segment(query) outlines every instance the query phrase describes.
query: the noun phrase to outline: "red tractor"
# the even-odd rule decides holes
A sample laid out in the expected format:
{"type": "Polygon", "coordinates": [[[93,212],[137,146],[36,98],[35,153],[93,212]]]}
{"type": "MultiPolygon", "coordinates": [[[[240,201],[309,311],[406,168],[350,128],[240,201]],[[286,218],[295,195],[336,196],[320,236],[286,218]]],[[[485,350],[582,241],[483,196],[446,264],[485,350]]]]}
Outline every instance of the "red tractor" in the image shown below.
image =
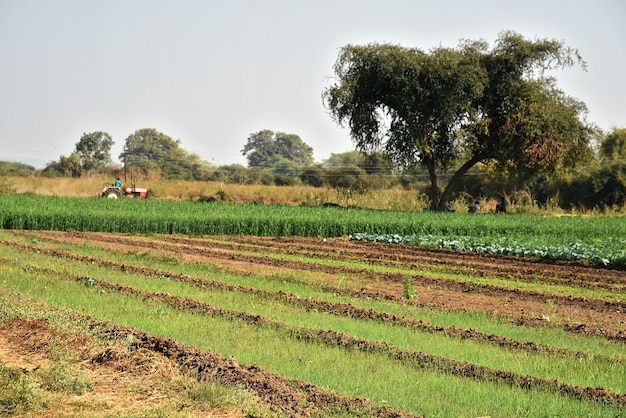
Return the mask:
{"type": "Polygon", "coordinates": [[[100,196],[115,199],[124,197],[139,198],[147,198],[147,188],[142,188],[136,187],[133,182],[132,186],[119,187],[111,186],[106,186],[102,192],[100,196]]]}

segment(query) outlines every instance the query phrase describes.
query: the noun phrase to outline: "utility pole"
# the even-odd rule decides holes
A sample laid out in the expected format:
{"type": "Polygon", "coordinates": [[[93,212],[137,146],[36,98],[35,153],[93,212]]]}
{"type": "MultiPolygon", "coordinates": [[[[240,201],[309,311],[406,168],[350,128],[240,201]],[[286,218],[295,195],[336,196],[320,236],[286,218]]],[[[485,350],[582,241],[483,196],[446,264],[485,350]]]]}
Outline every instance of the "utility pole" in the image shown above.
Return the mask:
{"type": "Polygon", "coordinates": [[[127,181],[127,167],[126,162],[127,158],[126,153],[126,146],[124,146],[123,151],[123,155],[124,173],[124,183],[128,182],[127,181]]]}

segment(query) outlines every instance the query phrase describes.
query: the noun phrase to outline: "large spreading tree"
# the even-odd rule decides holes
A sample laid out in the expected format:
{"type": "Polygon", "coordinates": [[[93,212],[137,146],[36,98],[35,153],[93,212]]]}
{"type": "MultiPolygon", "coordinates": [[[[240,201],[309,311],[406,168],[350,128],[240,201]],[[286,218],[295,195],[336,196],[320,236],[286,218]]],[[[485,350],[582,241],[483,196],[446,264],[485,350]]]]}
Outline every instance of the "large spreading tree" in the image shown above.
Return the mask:
{"type": "Polygon", "coordinates": [[[548,74],[550,70],[576,65],[585,66],[577,51],[565,46],[562,42],[545,39],[530,41],[512,31],[501,33],[492,49],[485,41],[462,41],[457,48],[438,47],[428,51],[388,44],[348,45],[342,48],[334,68],[338,81],[323,92],[323,99],[332,117],[342,126],[347,124],[357,149],[365,152],[382,151],[403,168],[420,166],[427,169],[430,179],[431,210],[440,210],[467,171],[478,163],[491,163],[503,169],[523,171],[530,175],[570,166],[589,155],[589,142],[593,136],[593,128],[585,122],[586,110],[584,103],[567,96],[557,88],[555,79],[548,74]],[[447,183],[442,185],[441,176],[450,170],[452,174],[447,183]]]}

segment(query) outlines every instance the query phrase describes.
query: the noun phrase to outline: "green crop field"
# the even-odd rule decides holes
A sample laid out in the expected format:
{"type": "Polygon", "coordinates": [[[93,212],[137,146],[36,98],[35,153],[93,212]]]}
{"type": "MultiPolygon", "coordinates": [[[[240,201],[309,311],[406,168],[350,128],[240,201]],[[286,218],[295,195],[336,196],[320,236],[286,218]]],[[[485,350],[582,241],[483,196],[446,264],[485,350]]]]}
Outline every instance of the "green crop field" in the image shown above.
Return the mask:
{"type": "Polygon", "coordinates": [[[402,243],[460,250],[524,256],[533,256],[550,259],[585,260],[594,263],[626,265],[626,223],[623,218],[608,216],[582,217],[550,217],[514,215],[384,211],[350,208],[320,207],[296,207],[284,205],[266,205],[160,200],[112,200],[93,198],[76,198],[24,195],[0,195],[0,224],[5,229],[19,229],[103,232],[230,235],[335,237],[350,236],[355,239],[402,243]]]}
{"type": "MultiPolygon", "coordinates": [[[[624,220],[616,217],[537,217],[513,215],[381,211],[345,208],[304,207],[155,200],[115,200],[14,195],[0,197],[0,323],[34,316],[48,318],[50,313],[33,313],[28,307],[36,302],[123,329],[124,342],[133,334],[141,349],[158,350],[199,380],[213,380],[254,392],[273,412],[240,412],[249,416],[409,416],[502,417],[537,416],[612,417],[626,414],[626,345],[624,249],[624,220]],[[165,349],[174,342],[184,344],[183,353],[165,349]],[[198,350],[216,357],[205,364],[198,350]],[[297,393],[287,396],[286,387],[297,393]]],[[[194,416],[188,400],[175,405],[157,405],[145,416],[194,416]]],[[[32,415],[56,408],[54,403],[9,404],[0,388],[0,404],[32,415]]],[[[83,402],[80,407],[99,416],[114,416],[116,412],[99,404],[91,408],[83,402]]],[[[0,380],[10,382],[14,373],[0,363],[0,380]]],[[[78,400],[65,400],[76,411],[78,400]]],[[[30,374],[46,373],[45,367],[30,374]]]]}

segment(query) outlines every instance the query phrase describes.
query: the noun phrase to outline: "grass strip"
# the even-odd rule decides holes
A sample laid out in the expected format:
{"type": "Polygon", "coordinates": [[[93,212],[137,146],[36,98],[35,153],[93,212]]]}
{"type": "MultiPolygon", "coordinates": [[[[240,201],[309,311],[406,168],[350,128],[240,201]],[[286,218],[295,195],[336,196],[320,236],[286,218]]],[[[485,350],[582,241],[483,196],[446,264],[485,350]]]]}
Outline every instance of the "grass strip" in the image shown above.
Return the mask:
{"type": "MultiPolygon", "coordinates": [[[[322,271],[331,274],[351,274],[378,280],[382,274],[386,280],[402,283],[409,279],[417,285],[478,292],[487,292],[501,294],[512,291],[520,291],[532,296],[549,294],[552,301],[556,298],[563,304],[587,304],[590,299],[612,303],[608,309],[626,310],[624,286],[615,284],[601,284],[597,286],[591,286],[586,282],[580,286],[568,279],[551,278],[538,280],[537,278],[522,280],[503,279],[496,277],[477,277],[472,275],[431,273],[416,273],[411,265],[401,268],[388,268],[362,263],[314,259],[287,254],[262,253],[242,251],[235,253],[210,249],[203,250],[206,254],[210,253],[212,258],[218,258],[264,264],[275,268],[278,264],[293,269],[295,261],[301,269],[322,271]]],[[[171,250],[180,253],[186,250],[192,253],[198,251],[197,247],[185,244],[167,245],[160,242],[150,242],[139,239],[143,246],[157,250],[171,250]]],[[[116,238],[108,240],[104,237],[98,239],[116,243],[116,238]]]]}
{"type": "MultiPolygon", "coordinates": [[[[608,299],[582,296],[572,296],[564,285],[559,292],[548,294],[542,291],[528,290],[529,285],[521,288],[489,284],[487,279],[481,279],[481,283],[471,281],[435,278],[428,277],[421,275],[411,275],[396,273],[385,273],[385,279],[404,283],[408,278],[422,286],[442,287],[453,290],[484,292],[494,295],[508,296],[514,291],[541,300],[545,303],[549,301],[567,305],[575,305],[589,307],[593,304],[599,309],[607,309],[613,311],[626,311],[626,304],[623,300],[623,294],[614,292],[603,295],[608,299]]],[[[262,257],[239,256],[231,254],[227,257],[231,260],[238,260],[270,265],[276,267],[274,263],[262,257]]],[[[325,268],[319,269],[327,273],[351,273],[343,267],[335,268],[326,265],[325,268]]],[[[350,271],[354,274],[368,275],[361,268],[350,271]]],[[[316,264],[310,264],[303,267],[311,270],[319,266],[316,264]]],[[[285,262],[285,267],[293,267],[293,263],[285,262]]],[[[3,239],[0,243],[9,244],[11,243],[3,239]]],[[[373,274],[370,278],[380,278],[373,274]]],[[[15,243],[12,245],[21,245],[15,243]]]]}
{"type": "MultiPolygon", "coordinates": [[[[107,409],[82,402],[80,416],[108,417],[112,416],[171,417],[184,418],[217,414],[263,418],[277,418],[296,415],[317,418],[329,416],[347,417],[410,418],[411,414],[394,411],[390,408],[374,408],[364,400],[341,398],[314,386],[285,381],[279,377],[254,367],[247,369],[231,359],[227,359],[211,353],[199,351],[195,348],[170,339],[165,339],[140,330],[104,321],[73,311],[51,307],[36,300],[10,294],[0,285],[0,325],[23,317],[32,323],[35,317],[41,319],[40,323],[53,329],[64,328],[66,338],[73,339],[67,332],[68,327],[98,342],[103,348],[97,350],[91,361],[99,363],[113,362],[137,352],[142,353],[136,361],[144,362],[155,359],[145,359],[145,349],[161,354],[176,362],[183,374],[170,377],[143,377],[143,383],[127,389],[127,393],[153,393],[163,387],[171,389],[166,403],[157,402],[142,406],[140,411],[134,411],[127,405],[111,414],[111,403],[106,404],[107,409]],[[248,388],[255,388],[259,396],[248,388]]],[[[32,394],[27,397],[13,399],[9,404],[16,412],[27,414],[34,412],[57,415],[54,411],[63,409],[63,405],[33,403],[32,394]]],[[[22,386],[22,392],[37,382],[15,382],[14,377],[10,383],[14,386],[22,386]]],[[[13,371],[0,367],[0,380],[9,373],[10,378],[13,371]]],[[[3,404],[4,395],[12,395],[5,387],[5,391],[0,390],[0,408],[3,404]]],[[[132,364],[124,364],[124,373],[133,368],[132,364]]],[[[20,376],[35,376],[32,372],[24,374],[20,370],[20,376]]],[[[38,331],[33,329],[28,329],[31,335],[38,331]]],[[[52,366],[55,372],[61,371],[58,367],[52,366]]],[[[68,411],[64,416],[75,415],[68,411]]],[[[132,400],[126,402],[132,407],[132,400]]]]}

